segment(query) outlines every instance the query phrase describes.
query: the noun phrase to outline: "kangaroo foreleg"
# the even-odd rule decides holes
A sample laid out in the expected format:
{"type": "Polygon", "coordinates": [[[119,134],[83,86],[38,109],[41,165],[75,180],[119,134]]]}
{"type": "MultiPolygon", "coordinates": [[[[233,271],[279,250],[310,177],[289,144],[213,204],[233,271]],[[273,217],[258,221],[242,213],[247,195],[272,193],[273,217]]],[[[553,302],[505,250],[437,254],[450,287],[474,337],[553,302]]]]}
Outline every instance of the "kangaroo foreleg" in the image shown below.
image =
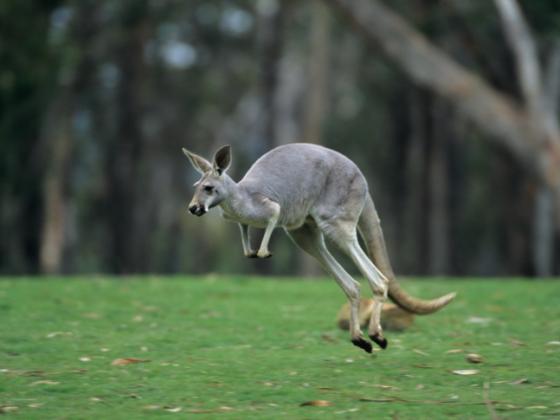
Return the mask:
{"type": "Polygon", "coordinates": [[[272,233],[276,226],[279,218],[280,212],[280,205],[270,200],[265,199],[263,203],[267,208],[270,213],[267,224],[257,255],[258,258],[267,258],[273,255],[269,251],[268,246],[272,233]]]}
{"type": "Polygon", "coordinates": [[[256,258],[257,256],[257,252],[252,249],[251,246],[249,232],[249,227],[240,223],[238,225],[240,229],[242,244],[244,255],[249,258],[256,258]]]}

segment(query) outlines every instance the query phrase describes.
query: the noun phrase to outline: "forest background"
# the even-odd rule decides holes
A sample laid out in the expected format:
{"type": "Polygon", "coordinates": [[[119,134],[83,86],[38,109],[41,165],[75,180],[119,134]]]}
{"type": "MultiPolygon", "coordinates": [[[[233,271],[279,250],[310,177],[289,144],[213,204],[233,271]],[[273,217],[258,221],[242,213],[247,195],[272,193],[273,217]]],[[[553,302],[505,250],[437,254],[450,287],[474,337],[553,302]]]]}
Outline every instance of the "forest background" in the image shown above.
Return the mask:
{"type": "Polygon", "coordinates": [[[259,155],[276,146],[293,141],[315,142],[338,150],[355,161],[366,175],[381,218],[393,264],[400,275],[512,275],[541,277],[560,274],[560,137],[558,127],[558,94],[560,90],[560,7],[555,0],[524,1],[398,0],[394,1],[196,0],[75,0],[3,0],[0,4],[0,274],[71,273],[201,273],[318,274],[317,267],[277,231],[271,246],[275,256],[266,262],[243,259],[237,228],[214,214],[198,219],[186,213],[196,175],[181,152],[181,146],[208,157],[222,144],[232,144],[234,157],[231,175],[238,180],[259,155]]]}

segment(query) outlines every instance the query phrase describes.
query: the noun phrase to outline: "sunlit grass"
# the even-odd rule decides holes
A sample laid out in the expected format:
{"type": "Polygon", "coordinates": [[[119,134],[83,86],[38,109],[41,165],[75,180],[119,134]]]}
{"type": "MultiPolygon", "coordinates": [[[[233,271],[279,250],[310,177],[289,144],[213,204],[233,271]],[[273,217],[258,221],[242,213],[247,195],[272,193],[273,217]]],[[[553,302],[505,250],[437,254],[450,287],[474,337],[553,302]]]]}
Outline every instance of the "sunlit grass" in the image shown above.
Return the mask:
{"type": "Polygon", "coordinates": [[[138,279],[3,279],[0,284],[0,412],[26,419],[67,418],[136,418],[142,416],[167,416],[207,418],[445,418],[489,418],[491,411],[506,418],[560,417],[560,282],[485,280],[463,281],[426,280],[405,282],[404,287],[415,295],[429,297],[453,290],[460,292],[457,301],[437,315],[417,318],[415,324],[405,333],[387,333],[389,349],[369,355],[350,344],[347,333],[336,329],[334,318],[344,298],[333,281],[302,282],[288,279],[155,277],[138,279]],[[132,357],[147,361],[123,366],[112,366],[114,359],[132,357]],[[484,363],[473,365],[464,359],[468,352],[481,354],[484,363]],[[327,400],[330,406],[300,406],[304,401],[327,400]],[[478,369],[475,375],[459,376],[452,370],[478,369]]]}

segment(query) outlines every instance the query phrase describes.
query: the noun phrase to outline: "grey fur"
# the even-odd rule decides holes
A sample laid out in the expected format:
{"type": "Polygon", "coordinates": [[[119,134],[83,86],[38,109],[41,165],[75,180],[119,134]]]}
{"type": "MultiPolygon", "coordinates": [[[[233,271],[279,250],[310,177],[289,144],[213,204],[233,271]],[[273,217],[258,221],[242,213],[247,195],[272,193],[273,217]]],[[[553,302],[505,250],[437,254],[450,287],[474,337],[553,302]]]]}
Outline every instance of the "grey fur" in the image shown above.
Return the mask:
{"type": "MultiPolygon", "coordinates": [[[[212,164],[191,152],[183,150],[195,168],[203,174],[188,209],[194,214],[202,215],[211,207],[220,205],[224,218],[239,223],[244,253],[248,257],[269,258],[268,242],[275,227],[282,227],[298,246],[316,258],[337,281],[349,300],[351,308],[351,342],[367,351],[371,351],[371,344],[363,338],[358,319],[359,285],[340,265],[329,252],[323,238],[328,238],[350,257],[369,283],[379,309],[388,296],[404,309],[417,313],[432,313],[451,301],[455,295],[450,294],[431,301],[420,300],[406,294],[397,284],[387,254],[378,216],[368,191],[367,181],[359,169],[350,159],[335,151],[318,145],[302,143],[293,143],[278,147],[265,154],[254,163],[242,180],[236,183],[225,173],[231,161],[229,145],[222,148],[215,154],[212,164]],[[265,229],[264,236],[257,253],[250,248],[247,231],[247,225],[265,229]],[[358,228],[369,250],[369,257],[358,244],[358,228]]],[[[372,339],[384,348],[386,344],[380,325],[380,311],[374,311],[368,332],[372,339]]]]}

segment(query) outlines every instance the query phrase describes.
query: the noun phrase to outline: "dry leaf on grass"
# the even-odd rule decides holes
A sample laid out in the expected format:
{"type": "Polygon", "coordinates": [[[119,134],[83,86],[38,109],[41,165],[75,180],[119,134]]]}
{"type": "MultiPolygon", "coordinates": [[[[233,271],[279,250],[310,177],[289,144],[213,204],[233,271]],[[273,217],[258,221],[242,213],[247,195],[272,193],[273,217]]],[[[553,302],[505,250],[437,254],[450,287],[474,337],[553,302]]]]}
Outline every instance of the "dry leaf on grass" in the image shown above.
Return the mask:
{"type": "Polygon", "coordinates": [[[475,316],[471,316],[464,322],[472,324],[477,324],[485,326],[492,322],[492,318],[488,318],[475,316]]]}
{"type": "Polygon", "coordinates": [[[446,354],[451,354],[462,353],[465,351],[462,349],[451,349],[447,351],[446,350],[446,354]]]}
{"type": "Polygon", "coordinates": [[[527,378],[522,378],[520,379],[519,379],[510,383],[510,384],[515,385],[526,384],[530,383],[529,379],[527,378]]]}
{"type": "Polygon", "coordinates": [[[476,364],[484,362],[483,361],[483,359],[481,355],[474,353],[470,353],[466,355],[466,359],[468,362],[476,364]]]}
{"type": "Polygon", "coordinates": [[[24,371],[20,373],[23,376],[39,377],[43,377],[45,374],[46,373],[42,370],[30,370],[28,371],[24,371]]]}
{"type": "Polygon", "coordinates": [[[359,411],[359,408],[355,407],[357,408],[352,408],[345,410],[335,412],[335,414],[340,414],[351,413],[359,411]]]}
{"type": "Polygon", "coordinates": [[[364,398],[359,398],[358,401],[367,402],[382,403],[397,402],[407,402],[407,400],[402,399],[398,397],[392,396],[387,396],[389,397],[375,398],[370,398],[362,397],[364,398]]]}
{"type": "MultiPolygon", "coordinates": [[[[222,412],[227,412],[235,410],[231,407],[227,406],[219,406],[221,407],[206,409],[196,409],[196,408],[185,410],[189,413],[198,414],[204,414],[222,412]]],[[[166,411],[172,413],[178,413],[183,411],[183,407],[174,406],[147,405],[149,406],[144,406],[144,410],[161,410],[166,411]]]]}
{"type": "Polygon", "coordinates": [[[181,411],[182,411],[182,407],[169,407],[167,406],[163,408],[165,411],[173,413],[177,413],[181,411]]]}
{"type": "Polygon", "coordinates": [[[57,385],[60,383],[56,381],[46,380],[39,380],[41,381],[36,381],[30,384],[30,386],[43,385],[57,385]]]}
{"type": "Polygon", "coordinates": [[[391,390],[398,390],[400,389],[396,387],[391,385],[379,384],[373,384],[370,386],[377,388],[391,390]]]}
{"type": "Polygon", "coordinates": [[[453,370],[452,373],[458,375],[465,376],[474,375],[479,373],[479,371],[475,369],[465,369],[463,370],[453,370]]]}
{"type": "Polygon", "coordinates": [[[116,366],[120,366],[132,364],[137,363],[142,363],[151,361],[147,359],[129,358],[119,358],[112,361],[111,365],[116,366]]]}
{"type": "Polygon", "coordinates": [[[330,406],[333,404],[329,401],[325,400],[313,400],[311,401],[307,401],[300,404],[300,406],[316,406],[323,407],[330,406]]]}
{"type": "Polygon", "coordinates": [[[18,410],[19,408],[16,406],[0,406],[0,414],[3,414],[13,412],[18,410]]]}
{"type": "Polygon", "coordinates": [[[74,334],[72,332],[68,332],[56,331],[57,332],[52,332],[46,335],[48,336],[45,337],[50,338],[54,338],[58,336],[70,336],[74,334]]]}
{"type": "Polygon", "coordinates": [[[435,367],[431,365],[425,364],[414,364],[413,367],[423,369],[434,369],[435,367]]]}
{"type": "Polygon", "coordinates": [[[511,339],[510,341],[510,345],[513,347],[519,347],[526,346],[526,343],[523,342],[519,340],[515,339],[511,339]]]}
{"type": "Polygon", "coordinates": [[[222,406],[215,409],[189,409],[188,411],[189,413],[198,414],[214,413],[219,412],[226,412],[235,410],[231,407],[227,406],[222,406]]]}

